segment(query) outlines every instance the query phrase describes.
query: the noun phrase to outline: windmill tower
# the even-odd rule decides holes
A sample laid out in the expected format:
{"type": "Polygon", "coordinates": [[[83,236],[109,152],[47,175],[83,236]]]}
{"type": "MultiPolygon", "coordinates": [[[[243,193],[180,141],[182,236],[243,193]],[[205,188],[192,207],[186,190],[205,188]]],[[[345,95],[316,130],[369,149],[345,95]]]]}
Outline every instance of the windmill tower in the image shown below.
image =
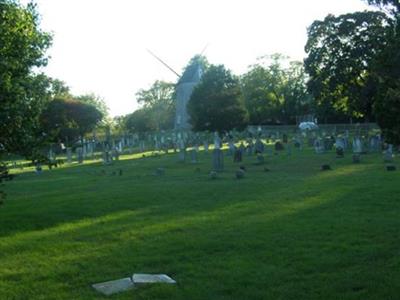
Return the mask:
{"type": "Polygon", "coordinates": [[[162,60],[157,56],[149,50],[147,51],[159,61],[179,78],[176,87],[176,113],[174,125],[174,130],[190,130],[191,126],[189,122],[189,116],[187,110],[187,105],[189,101],[194,88],[200,81],[202,76],[203,71],[202,67],[200,63],[196,63],[192,64],[186,69],[182,75],[180,75],[162,60]]]}

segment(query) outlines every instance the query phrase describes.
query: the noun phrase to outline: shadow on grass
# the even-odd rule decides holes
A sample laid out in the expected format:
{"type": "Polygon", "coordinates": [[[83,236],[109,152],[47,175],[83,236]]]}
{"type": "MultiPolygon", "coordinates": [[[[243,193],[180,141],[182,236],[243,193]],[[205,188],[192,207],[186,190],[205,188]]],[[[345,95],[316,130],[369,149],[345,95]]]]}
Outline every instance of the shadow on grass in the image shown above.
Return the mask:
{"type": "MultiPolygon", "coordinates": [[[[119,295],[114,299],[130,299],[133,293],[144,299],[262,299],[357,299],[372,295],[383,296],[391,294],[398,285],[395,280],[399,275],[393,259],[399,242],[396,231],[400,224],[397,217],[399,203],[388,196],[380,201],[380,191],[373,188],[374,184],[363,171],[367,166],[349,166],[336,172],[319,173],[306,177],[285,180],[263,177],[255,179],[251,184],[242,181],[234,186],[228,179],[215,182],[205,181],[204,191],[193,191],[198,182],[178,191],[168,180],[142,196],[134,204],[125,202],[130,190],[111,206],[97,200],[84,209],[95,209],[93,216],[61,222],[46,222],[48,228],[19,233],[0,239],[2,269],[0,281],[7,282],[10,296],[12,291],[20,295],[20,285],[29,286],[32,295],[46,295],[50,299],[55,292],[62,299],[97,299],[101,297],[89,288],[92,283],[128,276],[133,272],[166,273],[178,280],[177,288],[157,286],[119,295]],[[46,291],[40,290],[45,286],[53,286],[46,291]],[[160,194],[166,201],[159,201],[160,194]],[[391,279],[388,270],[395,276],[391,279]]],[[[398,191],[397,187],[382,182],[380,189],[398,191]]],[[[147,190],[156,180],[140,184],[147,190]]]]}

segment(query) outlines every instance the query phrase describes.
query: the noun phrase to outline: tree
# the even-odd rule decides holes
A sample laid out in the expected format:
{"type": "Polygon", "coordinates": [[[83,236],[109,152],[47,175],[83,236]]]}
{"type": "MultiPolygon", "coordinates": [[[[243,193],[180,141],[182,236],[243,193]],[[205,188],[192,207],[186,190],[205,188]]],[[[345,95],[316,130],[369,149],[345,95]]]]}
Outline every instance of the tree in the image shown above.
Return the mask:
{"type": "Polygon", "coordinates": [[[92,93],[88,94],[86,94],[73,97],[76,100],[80,102],[94,106],[96,109],[102,113],[103,117],[107,117],[109,114],[109,109],[104,100],[100,97],[92,93]]]}
{"type": "Polygon", "coordinates": [[[0,143],[5,152],[19,152],[27,142],[33,140],[39,124],[39,113],[46,104],[49,85],[48,79],[44,75],[33,73],[33,68],[46,65],[47,61],[45,53],[51,42],[51,36],[39,29],[39,19],[35,5],[31,3],[24,7],[16,1],[10,0],[0,0],[0,7],[0,130],[0,143]]]}
{"type": "Polygon", "coordinates": [[[303,66],[301,62],[291,61],[288,67],[284,66],[288,57],[281,54],[272,54],[274,55],[260,57],[257,64],[253,65],[248,72],[241,77],[241,81],[246,107],[248,111],[251,124],[272,124],[295,123],[297,115],[302,115],[309,113],[311,98],[306,88],[306,77],[303,66]]]}
{"type": "Polygon", "coordinates": [[[398,1],[367,1],[371,4],[378,5],[390,13],[393,18],[393,22],[390,22],[387,28],[387,37],[384,49],[377,56],[372,66],[371,74],[377,83],[377,87],[375,94],[374,112],[378,123],[381,128],[386,141],[395,144],[400,145],[400,92],[400,13],[400,5],[398,1]]]}
{"type": "Polygon", "coordinates": [[[83,138],[85,134],[91,132],[103,118],[103,114],[97,108],[92,105],[72,99],[53,99],[41,115],[42,129],[50,139],[56,142],[63,142],[67,144],[72,144],[83,138]]]}
{"type": "Polygon", "coordinates": [[[400,4],[399,0],[365,0],[371,5],[377,6],[379,7],[383,10],[385,10],[391,14],[394,15],[398,14],[400,11],[400,4]]]}
{"type": "Polygon", "coordinates": [[[145,109],[148,118],[154,124],[148,127],[153,127],[157,130],[167,130],[173,128],[175,112],[174,92],[175,90],[174,84],[158,80],[154,82],[150,88],[146,90],[144,89],[139,90],[136,94],[137,100],[139,104],[142,104],[145,109]]]}
{"type": "Polygon", "coordinates": [[[396,145],[400,145],[400,81],[399,79],[396,87],[392,88],[388,88],[384,90],[384,93],[382,93],[375,103],[375,112],[377,117],[377,121],[381,128],[386,141],[392,143],[396,145]]]}
{"type": "Polygon", "coordinates": [[[125,129],[132,133],[138,133],[142,134],[146,132],[153,131],[155,130],[154,124],[151,120],[151,117],[149,112],[146,108],[142,108],[137,110],[132,113],[125,116],[124,119],[124,125],[125,129]]]}
{"type": "Polygon", "coordinates": [[[239,80],[228,70],[222,65],[217,66],[211,65],[204,74],[199,84],[194,89],[187,106],[188,111],[190,118],[190,122],[195,130],[201,131],[205,130],[214,131],[227,131],[235,128],[240,129],[246,125],[247,121],[247,115],[240,87],[239,80]]]}
{"type": "Polygon", "coordinates": [[[308,39],[305,50],[308,55],[304,62],[306,71],[310,77],[308,88],[315,98],[317,107],[333,108],[349,117],[363,118],[367,121],[373,117],[372,111],[374,90],[377,84],[370,75],[372,63],[385,46],[387,38],[387,27],[390,21],[386,15],[380,12],[358,12],[339,16],[328,15],[323,21],[315,21],[308,30],[308,39]]]}

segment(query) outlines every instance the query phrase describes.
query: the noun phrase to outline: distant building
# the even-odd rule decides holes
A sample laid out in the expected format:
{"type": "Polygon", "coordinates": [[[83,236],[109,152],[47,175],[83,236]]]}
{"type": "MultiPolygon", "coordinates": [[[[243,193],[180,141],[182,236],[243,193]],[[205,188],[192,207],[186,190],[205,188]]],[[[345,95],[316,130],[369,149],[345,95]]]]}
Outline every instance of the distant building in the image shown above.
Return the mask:
{"type": "Polygon", "coordinates": [[[184,73],[177,83],[176,94],[176,106],[175,129],[178,130],[190,130],[191,126],[189,122],[189,116],[187,110],[187,105],[190,99],[192,93],[195,86],[200,82],[203,71],[200,63],[190,66],[190,68],[186,69],[184,73]]]}

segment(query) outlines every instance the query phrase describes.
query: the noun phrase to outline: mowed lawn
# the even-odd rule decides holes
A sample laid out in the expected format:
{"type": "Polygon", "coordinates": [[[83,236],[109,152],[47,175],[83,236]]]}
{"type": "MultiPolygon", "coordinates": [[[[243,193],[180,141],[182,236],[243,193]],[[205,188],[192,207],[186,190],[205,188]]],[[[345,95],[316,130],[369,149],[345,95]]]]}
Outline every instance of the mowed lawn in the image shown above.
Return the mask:
{"type": "Polygon", "coordinates": [[[243,157],[247,171],[244,179],[236,180],[234,174],[239,165],[231,163],[233,157],[225,157],[226,170],[214,181],[207,176],[211,168],[211,154],[201,154],[198,165],[178,163],[177,154],[162,155],[158,157],[124,156],[112,166],[104,166],[100,163],[66,166],[37,175],[32,172],[23,173],[3,187],[9,196],[0,210],[0,299],[267,299],[400,299],[400,170],[391,173],[385,170],[381,155],[371,153],[362,157],[362,164],[352,164],[351,155],[347,153],[343,159],[336,159],[334,152],[317,156],[310,149],[287,156],[285,152],[267,157],[265,166],[255,165],[255,157],[243,157]],[[103,296],[92,289],[91,284],[130,276],[134,273],[166,273],[177,281],[177,285],[156,285],[142,287],[109,297],[103,296]],[[324,172],[319,169],[323,163],[329,163],[333,170],[324,172]],[[165,168],[165,175],[157,177],[154,173],[159,166],[165,168]],[[271,170],[264,173],[264,166],[271,170]]]}

